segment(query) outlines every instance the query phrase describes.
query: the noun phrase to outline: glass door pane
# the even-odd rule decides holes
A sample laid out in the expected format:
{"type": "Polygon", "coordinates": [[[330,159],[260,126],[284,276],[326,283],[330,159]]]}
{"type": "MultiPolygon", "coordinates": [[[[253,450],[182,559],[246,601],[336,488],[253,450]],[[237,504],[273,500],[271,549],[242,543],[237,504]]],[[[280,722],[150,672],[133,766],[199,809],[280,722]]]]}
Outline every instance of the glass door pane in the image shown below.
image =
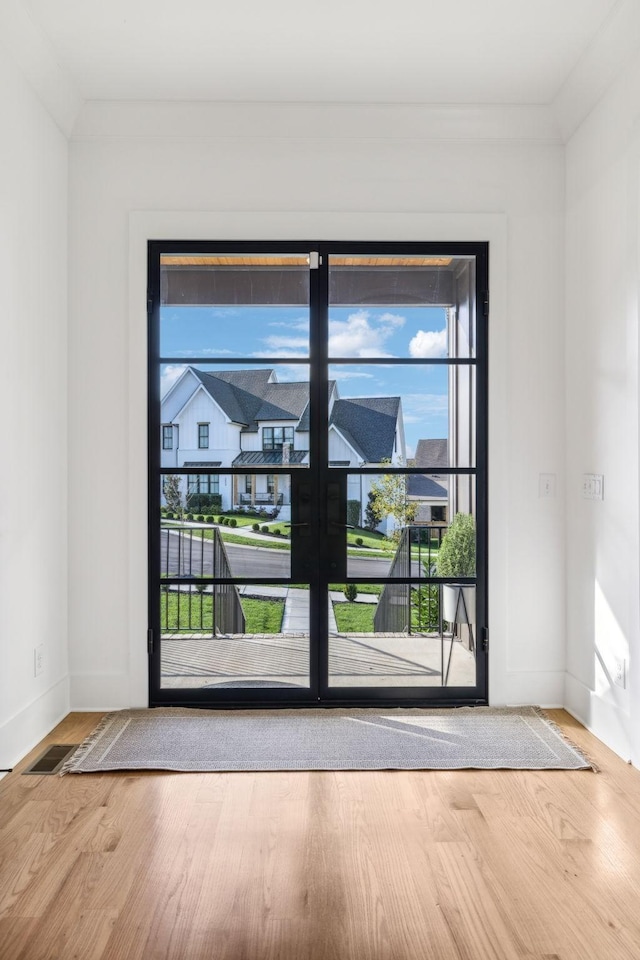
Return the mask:
{"type": "Polygon", "coordinates": [[[308,478],[311,459],[309,367],[309,253],[228,249],[214,251],[181,245],[165,250],[156,245],[155,282],[159,301],[153,319],[151,344],[157,352],[149,374],[156,403],[152,456],[158,473],[155,529],[152,533],[151,567],[155,580],[155,599],[150,597],[150,615],[158,642],[152,670],[157,702],[222,702],[279,698],[288,692],[295,698],[310,698],[312,681],[310,615],[312,591],[308,545],[310,530],[308,478]]]}
{"type": "MultiPolygon", "coordinates": [[[[477,533],[478,482],[483,503],[485,450],[478,451],[478,410],[484,409],[485,397],[478,397],[478,332],[476,255],[391,255],[354,252],[329,256],[328,358],[329,400],[327,423],[328,477],[342,477],[346,499],[346,525],[342,543],[348,582],[334,584],[329,596],[328,688],[337,696],[349,688],[351,697],[366,696],[366,689],[387,690],[390,697],[420,690],[431,696],[437,688],[476,689],[485,668],[484,657],[478,658],[476,598],[479,583],[484,592],[487,569],[478,570],[477,533]],[[462,548],[455,532],[461,525],[468,535],[462,548]]],[[[484,508],[479,526],[484,537],[484,508]]]]}

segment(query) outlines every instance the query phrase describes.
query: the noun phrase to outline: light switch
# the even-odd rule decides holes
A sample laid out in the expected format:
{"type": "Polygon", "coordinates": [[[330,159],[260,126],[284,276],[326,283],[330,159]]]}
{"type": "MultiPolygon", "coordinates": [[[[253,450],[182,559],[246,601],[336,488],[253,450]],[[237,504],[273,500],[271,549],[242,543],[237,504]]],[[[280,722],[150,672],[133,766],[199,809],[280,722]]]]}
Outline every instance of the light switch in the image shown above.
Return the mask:
{"type": "Polygon", "coordinates": [[[556,474],[552,473],[541,473],[539,476],[539,498],[554,498],[556,495],[556,474]]]}

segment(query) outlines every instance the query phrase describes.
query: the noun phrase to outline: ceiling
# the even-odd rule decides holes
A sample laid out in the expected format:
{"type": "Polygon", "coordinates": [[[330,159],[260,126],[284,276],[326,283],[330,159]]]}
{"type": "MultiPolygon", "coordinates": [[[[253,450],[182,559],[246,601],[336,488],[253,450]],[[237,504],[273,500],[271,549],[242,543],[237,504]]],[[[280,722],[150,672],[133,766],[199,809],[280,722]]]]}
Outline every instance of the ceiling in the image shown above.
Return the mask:
{"type": "Polygon", "coordinates": [[[615,0],[352,0],[324,0],[306,6],[293,0],[242,0],[236,4],[212,0],[20,0],[27,14],[52,45],[55,59],[85,100],[169,100],[477,104],[547,104],[553,100],[617,4],[615,0]]]}

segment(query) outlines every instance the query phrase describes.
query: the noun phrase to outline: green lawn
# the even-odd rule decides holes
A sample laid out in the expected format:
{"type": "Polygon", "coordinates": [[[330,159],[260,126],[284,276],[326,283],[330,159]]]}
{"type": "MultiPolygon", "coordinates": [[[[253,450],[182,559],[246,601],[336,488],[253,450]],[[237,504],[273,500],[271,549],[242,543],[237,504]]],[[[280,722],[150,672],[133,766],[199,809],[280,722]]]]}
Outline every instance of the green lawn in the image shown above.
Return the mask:
{"type": "Polygon", "coordinates": [[[333,608],[339,632],[374,633],[374,628],[373,624],[375,612],[377,608],[375,604],[360,604],[356,602],[335,602],[333,608]]]}
{"type": "MultiPolygon", "coordinates": [[[[161,630],[171,632],[196,632],[201,630],[212,631],[212,593],[189,593],[181,590],[178,603],[178,591],[169,591],[161,595],[161,630]]],[[[263,600],[242,596],[241,603],[245,616],[247,633],[280,633],[284,611],[284,600],[263,600]]]]}

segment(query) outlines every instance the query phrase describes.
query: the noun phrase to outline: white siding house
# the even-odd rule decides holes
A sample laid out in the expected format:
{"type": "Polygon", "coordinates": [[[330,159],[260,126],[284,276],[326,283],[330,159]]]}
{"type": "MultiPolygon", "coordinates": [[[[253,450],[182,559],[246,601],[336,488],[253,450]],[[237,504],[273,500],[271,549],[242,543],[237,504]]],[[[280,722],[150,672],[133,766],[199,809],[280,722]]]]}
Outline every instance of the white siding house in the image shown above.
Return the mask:
{"type": "MultiPolygon", "coordinates": [[[[219,495],[221,510],[264,507],[277,512],[283,520],[290,519],[290,493],[287,478],[277,474],[253,473],[250,466],[303,467],[308,463],[309,443],[308,405],[308,382],[280,383],[273,370],[239,370],[205,373],[193,367],[187,367],[163,397],[161,412],[161,466],[167,468],[195,467],[200,463],[208,472],[187,478],[182,495],[219,495]],[[245,466],[248,473],[232,476],[214,473],[216,468],[245,466]]],[[[340,398],[336,383],[331,383],[329,404],[329,456],[331,464],[353,468],[405,463],[405,442],[400,397],[340,398]]],[[[374,476],[352,475],[348,481],[348,498],[360,502],[360,525],[364,520],[364,513],[374,476]]],[[[389,517],[378,528],[389,532],[394,522],[389,517]]]]}

